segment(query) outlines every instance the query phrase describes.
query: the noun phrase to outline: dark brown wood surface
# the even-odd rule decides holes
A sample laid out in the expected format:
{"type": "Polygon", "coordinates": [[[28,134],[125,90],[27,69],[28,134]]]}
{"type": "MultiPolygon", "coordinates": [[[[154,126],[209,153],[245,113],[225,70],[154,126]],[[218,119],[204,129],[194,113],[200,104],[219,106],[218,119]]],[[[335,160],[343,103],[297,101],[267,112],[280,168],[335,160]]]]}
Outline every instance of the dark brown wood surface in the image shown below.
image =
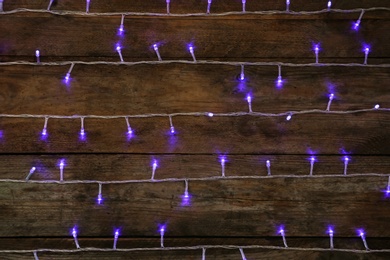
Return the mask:
{"type": "MultiPolygon", "coordinates": [[[[129,118],[135,133],[129,140],[125,119],[85,119],[86,141],[79,141],[80,119],[48,119],[48,139],[40,139],[45,118],[0,118],[0,259],[33,259],[33,253],[6,253],[1,250],[75,249],[70,230],[77,225],[81,247],[111,248],[114,228],[121,229],[118,248],[159,247],[158,225],[167,224],[165,246],[230,245],[284,246],[277,231],[280,225],[284,225],[289,246],[304,248],[329,248],[328,225],[335,227],[335,248],[365,250],[356,230],[364,227],[370,249],[390,249],[390,231],[388,222],[390,199],[386,197],[390,164],[389,111],[372,109],[376,103],[383,108],[390,108],[389,66],[390,49],[389,26],[390,11],[365,11],[358,33],[350,28],[361,12],[301,15],[285,14],[239,14],[220,16],[205,15],[190,17],[131,15],[125,17],[125,36],[116,35],[122,12],[166,12],[166,1],[113,1],[91,0],[90,12],[120,12],[112,16],[86,16],[81,13],[64,14],[60,11],[85,11],[85,1],[63,0],[54,2],[51,9],[58,14],[21,11],[0,16],[0,114],[61,115],[134,115],[189,112],[220,113],[248,112],[246,94],[251,93],[253,112],[277,113],[326,109],[329,93],[335,93],[330,111],[373,110],[349,114],[316,113],[295,115],[288,122],[285,115],[274,117],[256,117],[249,115],[237,117],[173,116],[176,136],[169,135],[169,117],[129,118]],[[163,60],[192,60],[186,45],[193,43],[197,60],[233,62],[280,62],[298,64],[315,63],[313,44],[320,43],[319,63],[364,63],[363,45],[371,45],[368,64],[377,66],[315,66],[301,67],[282,65],[283,88],[274,86],[279,72],[277,65],[245,65],[245,82],[239,82],[240,64],[187,64],[178,62],[159,64],[75,64],[68,85],[63,80],[71,64],[50,66],[46,62],[99,61],[120,62],[115,47],[120,41],[125,61],[158,61],[151,44],[157,43],[163,60]],[[59,180],[59,161],[65,158],[64,181],[93,181],[93,183],[43,183],[59,180]],[[3,62],[20,61],[35,62],[35,49],[40,49],[42,64],[9,65],[3,62]],[[97,206],[98,182],[121,181],[142,181],[138,183],[102,183],[103,204],[97,206]],[[190,205],[183,205],[184,178],[189,178],[190,205]],[[221,176],[222,171],[219,157],[226,155],[225,179],[193,179],[221,176]],[[150,182],[153,160],[159,160],[154,182],[150,182]],[[316,156],[313,177],[309,177],[311,154],[316,156]],[[37,168],[29,182],[23,182],[32,166],[37,168]],[[350,159],[346,176],[342,176],[346,154],[350,159]],[[270,160],[272,176],[267,178],[266,160],[270,160]]],[[[39,259],[202,259],[200,250],[118,252],[38,253],[39,259]]],[[[247,259],[389,259],[389,253],[285,250],[281,249],[244,249],[247,259]]],[[[171,0],[171,14],[202,13],[206,11],[207,1],[171,0]]],[[[334,2],[332,7],[343,9],[379,7],[390,8],[388,0],[334,2]]],[[[4,12],[21,8],[46,9],[50,1],[4,0],[4,12]]],[[[285,10],[285,1],[248,1],[246,11],[285,10]]],[[[291,11],[315,11],[325,9],[327,1],[292,0],[291,11]]],[[[241,0],[212,1],[211,14],[241,10],[241,0]]],[[[206,259],[241,259],[238,249],[207,249],[206,259]]]]}

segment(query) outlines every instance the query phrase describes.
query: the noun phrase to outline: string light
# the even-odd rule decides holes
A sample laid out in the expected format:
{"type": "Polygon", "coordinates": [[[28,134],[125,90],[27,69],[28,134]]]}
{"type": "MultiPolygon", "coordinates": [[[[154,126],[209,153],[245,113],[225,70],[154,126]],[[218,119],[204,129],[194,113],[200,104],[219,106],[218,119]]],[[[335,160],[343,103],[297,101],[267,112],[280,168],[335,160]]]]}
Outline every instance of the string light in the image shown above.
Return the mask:
{"type": "Polygon", "coordinates": [[[332,2],[329,0],[327,4],[327,9],[330,10],[332,5],[332,2]]]}
{"type": "Polygon", "coordinates": [[[210,12],[210,8],[212,1],[213,0],[208,0],[207,11],[206,13],[209,14],[210,12]]]}
{"type": "Polygon", "coordinates": [[[285,232],[282,226],[279,230],[280,235],[281,234],[284,246],[287,248],[288,247],[287,244],[285,236],[285,232]]]}
{"type": "Polygon", "coordinates": [[[167,14],[170,14],[170,0],[166,0],[166,4],[167,14]]]}
{"type": "Polygon", "coordinates": [[[116,46],[116,50],[120,58],[120,61],[123,62],[124,62],[121,50],[121,47],[118,43],[116,46]]]}
{"type": "Polygon", "coordinates": [[[241,64],[241,70],[240,77],[240,81],[244,81],[245,80],[244,67],[244,66],[245,65],[241,64]]]}
{"type": "Polygon", "coordinates": [[[358,31],[361,21],[362,18],[364,14],[365,10],[363,8],[361,12],[361,13],[358,19],[353,25],[353,29],[356,31],[358,31]]]}
{"type": "Polygon", "coordinates": [[[266,163],[267,171],[267,175],[270,176],[271,176],[271,164],[270,160],[267,160],[266,163]]]}
{"type": "Polygon", "coordinates": [[[124,20],[125,16],[123,13],[121,17],[121,22],[119,27],[118,30],[118,35],[121,36],[122,36],[125,30],[124,29],[124,20]]]}
{"type": "Polygon", "coordinates": [[[119,235],[119,229],[116,229],[115,234],[114,232],[114,236],[113,249],[116,250],[117,248],[117,243],[119,235]]]}
{"type": "Polygon", "coordinates": [[[48,12],[50,10],[54,0],[50,0],[49,4],[47,8],[48,12]]]}
{"type": "Polygon", "coordinates": [[[125,119],[127,126],[127,134],[130,138],[132,136],[133,132],[133,130],[130,125],[128,117],[125,117],[125,119]]]}
{"type": "Polygon", "coordinates": [[[364,65],[368,65],[367,64],[368,55],[370,51],[370,47],[367,45],[365,45],[363,51],[364,49],[365,56],[364,61],[364,65]]]}
{"type": "Polygon", "coordinates": [[[242,260],[247,260],[243,250],[244,249],[240,247],[239,250],[241,254],[242,260]]]}
{"type": "Polygon", "coordinates": [[[97,200],[98,204],[101,205],[103,200],[102,195],[102,183],[98,183],[99,185],[98,195],[97,200]]]}
{"type": "Polygon", "coordinates": [[[32,167],[29,172],[29,173],[26,178],[25,180],[28,181],[34,172],[35,172],[36,168],[37,167],[32,167]]]}
{"type": "Polygon", "coordinates": [[[390,196],[390,177],[389,175],[387,187],[385,191],[385,196],[388,197],[390,196]]]}
{"type": "Polygon", "coordinates": [[[153,46],[154,51],[155,51],[159,61],[162,61],[159,51],[158,46],[159,45],[155,44],[153,46]]]}
{"type": "Polygon", "coordinates": [[[184,180],[185,184],[185,188],[184,195],[182,197],[182,206],[189,206],[190,204],[190,195],[188,191],[188,180],[186,179],[184,180]]]}
{"type": "Polygon", "coordinates": [[[248,94],[246,98],[247,99],[249,112],[250,113],[254,112],[252,110],[252,106],[251,101],[252,103],[252,98],[250,94],[248,94]]]}
{"type": "Polygon", "coordinates": [[[155,174],[155,172],[158,166],[157,160],[153,160],[152,169],[152,173],[151,180],[154,180],[155,174]]]}
{"type": "Polygon", "coordinates": [[[197,62],[194,52],[194,47],[191,45],[189,45],[188,48],[190,53],[192,57],[194,62],[197,62]]]}
{"type": "Polygon", "coordinates": [[[334,232],[332,228],[330,227],[329,226],[328,230],[330,241],[330,248],[333,249],[334,249],[333,238],[334,232]]]}
{"type": "Polygon", "coordinates": [[[282,87],[283,83],[282,77],[281,74],[281,65],[278,65],[278,74],[277,83],[277,87],[280,87],[278,88],[282,87]]]}
{"type": "Polygon", "coordinates": [[[91,0],[86,0],[86,13],[89,13],[90,1],[91,0]]]}
{"type": "Polygon", "coordinates": [[[173,136],[175,133],[175,129],[173,125],[172,118],[173,117],[169,116],[170,131],[170,132],[173,136]]]}
{"type": "Polygon", "coordinates": [[[3,12],[3,0],[0,0],[0,12],[3,12]]]}
{"type": "Polygon", "coordinates": [[[67,84],[71,78],[70,79],[71,73],[75,64],[73,63],[71,63],[70,67],[67,73],[66,72],[65,81],[67,84]]]}
{"type": "Polygon", "coordinates": [[[38,50],[35,51],[36,61],[38,63],[40,63],[40,51],[38,50]]]}
{"type": "Polygon", "coordinates": [[[286,0],[286,12],[289,12],[290,2],[290,0],[286,0]]]}
{"type": "Polygon", "coordinates": [[[334,99],[334,94],[332,93],[330,94],[329,95],[329,99],[326,110],[327,111],[331,110],[330,109],[331,104],[333,99],[334,99]]]}
{"type": "Polygon", "coordinates": [[[310,159],[310,174],[308,175],[312,176],[313,174],[313,170],[315,161],[315,157],[313,155],[310,159]]]}
{"type": "Polygon", "coordinates": [[[246,0],[242,0],[242,12],[246,12],[246,0]]]}
{"type": "Polygon", "coordinates": [[[292,117],[292,113],[289,113],[286,118],[287,121],[290,121],[292,117]]]}
{"type": "Polygon", "coordinates": [[[42,138],[46,138],[47,134],[47,126],[49,118],[50,117],[45,117],[44,126],[41,133],[42,137],[42,138]]]}
{"type": "Polygon", "coordinates": [[[366,250],[369,250],[366,240],[365,234],[363,229],[359,229],[361,230],[358,230],[359,235],[361,238],[363,242],[364,246],[366,250]]]}
{"type": "Polygon", "coordinates": [[[315,56],[316,62],[317,65],[319,62],[319,56],[318,58],[319,54],[319,50],[320,50],[319,44],[316,44],[314,47],[315,56]]]}
{"type": "Polygon", "coordinates": [[[164,239],[165,227],[164,225],[160,227],[160,244],[161,248],[164,248],[164,239]]]}
{"type": "Polygon", "coordinates": [[[224,177],[225,177],[225,168],[226,158],[227,157],[223,156],[221,158],[220,156],[221,170],[221,176],[224,177]]]}
{"type": "Polygon", "coordinates": [[[207,115],[209,117],[213,117],[215,115],[211,112],[208,112],[207,115]]]}
{"type": "Polygon", "coordinates": [[[349,157],[345,156],[344,159],[344,173],[342,174],[347,175],[347,170],[349,159],[350,161],[349,157]]]}
{"type": "Polygon", "coordinates": [[[86,137],[84,126],[84,117],[80,117],[81,124],[80,133],[80,140],[84,141],[86,137]]]}
{"type": "Polygon", "coordinates": [[[60,181],[62,182],[64,178],[62,177],[64,177],[63,170],[64,172],[65,161],[66,160],[62,159],[61,158],[59,166],[60,168],[60,181]]]}
{"type": "Polygon", "coordinates": [[[374,107],[375,110],[379,109],[380,107],[379,103],[378,105],[377,103],[374,107]]]}
{"type": "Polygon", "coordinates": [[[75,226],[72,230],[72,235],[74,239],[74,243],[75,243],[77,249],[81,249],[80,248],[77,237],[77,231],[75,226]]]}
{"type": "Polygon", "coordinates": [[[202,260],[206,260],[206,248],[202,247],[202,260]]]}

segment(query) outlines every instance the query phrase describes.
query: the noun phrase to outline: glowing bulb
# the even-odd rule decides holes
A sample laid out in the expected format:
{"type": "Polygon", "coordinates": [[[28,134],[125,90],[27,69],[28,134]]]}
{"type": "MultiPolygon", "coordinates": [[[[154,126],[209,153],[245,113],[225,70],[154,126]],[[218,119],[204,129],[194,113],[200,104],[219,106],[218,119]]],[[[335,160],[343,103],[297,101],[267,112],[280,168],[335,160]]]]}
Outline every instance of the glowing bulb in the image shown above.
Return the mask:
{"type": "Polygon", "coordinates": [[[116,46],[116,50],[120,58],[120,61],[123,62],[124,62],[123,57],[121,51],[122,48],[121,47],[118,43],[116,46]]]}
{"type": "Polygon", "coordinates": [[[72,229],[72,236],[73,236],[76,247],[78,249],[80,248],[77,237],[77,231],[75,227],[72,229]]]}
{"type": "Polygon", "coordinates": [[[86,13],[89,13],[90,0],[86,0],[86,13]]]}
{"type": "Polygon", "coordinates": [[[157,161],[158,160],[154,160],[152,166],[152,173],[151,180],[154,180],[155,172],[158,166],[157,161]]]}
{"type": "Polygon", "coordinates": [[[208,115],[207,116],[209,117],[213,117],[214,115],[214,114],[210,112],[206,114],[208,115]]]}
{"type": "Polygon", "coordinates": [[[287,247],[288,247],[287,244],[285,236],[285,232],[283,228],[280,228],[279,231],[280,235],[281,234],[283,241],[284,246],[287,247]]]}
{"type": "Polygon", "coordinates": [[[35,53],[37,63],[40,63],[40,51],[38,50],[36,50],[35,53]]]}
{"type": "Polygon", "coordinates": [[[240,81],[244,81],[245,79],[244,69],[244,65],[241,65],[241,69],[240,78],[239,77],[240,81]]]}
{"type": "Polygon", "coordinates": [[[210,8],[212,1],[213,0],[208,0],[207,13],[208,15],[210,12],[210,8]]]}
{"type": "Polygon", "coordinates": [[[347,175],[347,170],[349,159],[350,161],[349,157],[345,156],[344,159],[344,175],[347,175]]]}
{"type": "Polygon", "coordinates": [[[170,129],[171,134],[175,134],[175,131],[174,126],[171,126],[170,129]]]}
{"type": "Polygon", "coordinates": [[[220,160],[222,171],[222,177],[225,177],[225,168],[226,158],[225,157],[221,157],[220,160]]]}
{"type": "Polygon", "coordinates": [[[253,113],[251,104],[252,98],[248,93],[246,100],[247,98],[249,112],[252,113],[252,111],[253,113]]]}
{"type": "Polygon", "coordinates": [[[70,73],[67,73],[65,77],[65,82],[66,80],[67,84],[70,79],[70,73]]]}
{"type": "Polygon", "coordinates": [[[327,106],[326,111],[329,111],[330,109],[331,104],[333,99],[334,99],[334,95],[332,92],[329,96],[329,100],[327,106]]]}
{"type": "Polygon", "coordinates": [[[122,35],[124,31],[124,25],[122,24],[120,25],[118,30],[120,35],[122,35]]]}
{"type": "Polygon", "coordinates": [[[328,231],[330,239],[330,248],[333,249],[334,247],[333,238],[334,232],[332,228],[330,227],[329,226],[328,231]]]}
{"type": "Polygon", "coordinates": [[[98,194],[98,196],[97,200],[99,205],[101,204],[103,199],[101,194],[98,194]]]}
{"type": "Polygon", "coordinates": [[[82,128],[80,131],[80,135],[83,136],[85,135],[85,130],[82,128]]]}
{"type": "Polygon", "coordinates": [[[314,47],[315,56],[316,60],[316,63],[320,62],[319,61],[319,56],[318,58],[320,49],[319,44],[316,44],[314,47]]]}
{"type": "Polygon", "coordinates": [[[270,166],[271,168],[271,164],[270,160],[267,160],[266,163],[267,171],[267,175],[270,176],[271,176],[271,171],[270,166]]]}
{"type": "Polygon", "coordinates": [[[332,4],[332,2],[330,1],[328,1],[327,6],[328,10],[331,8],[332,4]]]}
{"type": "Polygon", "coordinates": [[[190,53],[192,57],[194,62],[196,62],[196,58],[194,52],[194,47],[191,45],[189,45],[188,48],[190,53]]]}
{"type": "Polygon", "coordinates": [[[365,66],[367,64],[368,56],[368,55],[370,51],[370,47],[368,46],[364,46],[364,50],[363,48],[365,55],[364,62],[365,66]]]}
{"type": "Polygon", "coordinates": [[[26,178],[26,180],[27,182],[35,171],[36,169],[36,167],[32,167],[29,172],[29,173],[26,178]]]}
{"type": "Polygon", "coordinates": [[[362,21],[358,20],[354,23],[354,25],[353,29],[356,31],[359,29],[360,23],[362,21]]]}
{"type": "Polygon", "coordinates": [[[132,131],[131,127],[128,127],[128,131],[126,132],[130,135],[133,134],[133,129],[132,131]]]}
{"type": "Polygon", "coordinates": [[[159,61],[162,61],[162,59],[159,52],[158,46],[159,45],[155,44],[154,43],[153,48],[155,51],[159,61]]]}
{"type": "Polygon", "coordinates": [[[160,244],[163,249],[164,246],[164,240],[165,226],[161,226],[160,231],[160,244]]]}
{"type": "Polygon", "coordinates": [[[291,0],[286,0],[286,11],[289,11],[290,1],[291,0]]]}
{"type": "Polygon", "coordinates": [[[309,175],[312,176],[313,174],[313,170],[315,161],[315,157],[313,155],[310,159],[310,171],[309,175]]]}
{"type": "Polygon", "coordinates": [[[43,136],[46,136],[47,134],[47,129],[45,128],[43,128],[42,133],[43,136]]]}
{"type": "Polygon", "coordinates": [[[60,167],[60,181],[63,181],[63,172],[65,164],[65,160],[63,159],[62,158],[59,165],[60,167]]]}
{"type": "Polygon", "coordinates": [[[290,121],[292,117],[291,113],[290,115],[289,113],[288,116],[286,118],[287,121],[290,121]]]}
{"type": "Polygon", "coordinates": [[[377,103],[374,107],[374,109],[379,109],[380,107],[379,103],[378,105],[377,103]]]}
{"type": "Polygon", "coordinates": [[[242,12],[245,12],[246,10],[245,6],[246,4],[246,0],[242,0],[242,12]]]}
{"type": "Polygon", "coordinates": [[[116,251],[117,247],[117,242],[119,235],[119,230],[118,228],[115,232],[114,237],[113,249],[115,249],[116,251]]]}
{"type": "Polygon", "coordinates": [[[364,230],[360,229],[359,231],[358,229],[358,233],[361,238],[363,243],[366,250],[369,250],[366,240],[366,239],[365,235],[364,230]]]}

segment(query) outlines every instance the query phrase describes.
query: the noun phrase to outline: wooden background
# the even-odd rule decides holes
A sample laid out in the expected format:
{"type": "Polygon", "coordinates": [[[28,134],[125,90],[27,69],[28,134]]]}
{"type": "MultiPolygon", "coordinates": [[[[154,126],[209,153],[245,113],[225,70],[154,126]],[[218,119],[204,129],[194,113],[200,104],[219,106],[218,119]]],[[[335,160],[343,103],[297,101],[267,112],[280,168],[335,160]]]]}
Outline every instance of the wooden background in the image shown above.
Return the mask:
{"type": "MultiPolygon", "coordinates": [[[[370,111],[354,114],[317,114],[294,115],[290,122],[283,117],[173,117],[176,136],[169,135],[169,121],[167,117],[129,119],[136,133],[130,140],[126,135],[125,119],[85,119],[87,141],[78,141],[80,119],[49,119],[48,139],[40,140],[44,118],[0,118],[0,179],[24,179],[33,165],[37,168],[31,180],[59,180],[59,159],[66,158],[65,180],[96,180],[101,181],[150,179],[151,161],[157,159],[156,179],[221,176],[220,154],[227,156],[226,176],[266,176],[265,160],[271,160],[272,175],[309,175],[309,154],[317,154],[313,175],[339,175],[343,173],[343,154],[351,154],[347,174],[364,174],[356,177],[239,179],[189,181],[191,206],[182,206],[184,182],[103,184],[104,205],[97,205],[98,184],[18,183],[0,182],[0,250],[49,248],[75,249],[70,232],[73,226],[78,226],[80,247],[111,248],[115,227],[121,230],[117,248],[159,247],[158,225],[165,224],[167,228],[165,246],[224,245],[283,245],[277,229],[284,224],[289,246],[329,248],[328,225],[335,227],[335,248],[365,249],[355,229],[365,228],[369,247],[373,249],[390,249],[390,200],[383,195],[388,183],[387,176],[367,176],[368,173],[390,174],[390,123],[388,111],[370,111]]],[[[261,15],[257,14],[185,17],[165,16],[126,16],[124,24],[126,32],[122,38],[116,34],[122,16],[89,16],[26,12],[0,14],[0,62],[23,61],[35,62],[35,49],[40,49],[42,66],[20,65],[0,66],[1,114],[76,115],[130,115],[156,113],[205,112],[221,113],[247,111],[246,94],[253,94],[253,111],[272,113],[326,108],[329,92],[336,93],[330,110],[347,110],[370,109],[377,103],[386,108],[390,107],[389,67],[340,66],[282,67],[283,88],[275,88],[278,66],[245,66],[246,81],[238,82],[240,66],[208,64],[185,64],[177,63],[126,65],[74,65],[69,86],[62,81],[70,65],[46,66],[46,62],[73,61],[120,61],[114,46],[120,41],[125,62],[158,60],[151,46],[157,42],[163,60],[191,60],[186,44],[193,43],[197,60],[253,62],[257,61],[303,63],[314,63],[313,44],[321,43],[319,58],[322,63],[363,63],[362,44],[371,44],[368,64],[390,64],[390,11],[371,11],[365,13],[358,33],[350,29],[361,13],[328,13],[308,15],[261,15]]],[[[40,259],[201,259],[201,251],[180,251],[38,253],[40,259]]],[[[244,251],[248,259],[389,259],[389,253],[357,253],[252,249],[244,251]]],[[[165,1],[113,1],[91,0],[90,12],[165,12],[165,1]]],[[[207,0],[171,0],[171,13],[178,14],[206,12],[207,0]]],[[[377,7],[390,7],[389,0],[334,2],[334,8],[345,9],[377,7]]],[[[46,9],[49,1],[4,0],[4,12],[19,8],[46,9]]],[[[285,10],[285,1],[248,1],[246,11],[285,10]]],[[[327,1],[292,0],[290,11],[311,11],[325,9],[327,1]]],[[[241,0],[227,0],[212,2],[211,13],[241,11],[241,0]]],[[[53,2],[52,10],[85,11],[85,1],[65,0],[53,2]]],[[[206,259],[242,259],[238,250],[208,249],[206,259]]],[[[20,254],[0,252],[1,259],[33,259],[32,253],[20,254]]]]}

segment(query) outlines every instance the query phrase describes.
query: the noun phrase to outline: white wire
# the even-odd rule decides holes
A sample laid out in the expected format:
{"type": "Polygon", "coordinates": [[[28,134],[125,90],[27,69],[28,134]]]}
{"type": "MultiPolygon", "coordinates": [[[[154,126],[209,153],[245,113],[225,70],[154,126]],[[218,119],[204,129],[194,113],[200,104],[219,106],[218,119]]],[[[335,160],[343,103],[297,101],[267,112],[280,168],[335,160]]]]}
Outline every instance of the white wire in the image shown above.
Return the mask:
{"type": "Polygon", "coordinates": [[[333,248],[335,249],[327,248],[313,248],[291,247],[270,246],[254,245],[241,246],[235,245],[197,245],[199,246],[176,247],[164,247],[142,248],[122,248],[118,249],[106,248],[99,248],[89,247],[77,249],[45,249],[45,248],[30,250],[0,250],[0,253],[7,253],[16,254],[40,252],[55,253],[67,253],[90,252],[123,252],[146,251],[164,251],[187,250],[195,250],[218,249],[239,250],[240,248],[245,249],[262,249],[277,250],[300,251],[313,251],[326,252],[330,251],[335,252],[345,252],[362,254],[381,253],[390,253],[390,249],[377,249],[367,250],[349,249],[333,248]]]}
{"type": "MultiPolygon", "coordinates": [[[[366,177],[384,177],[389,178],[390,174],[374,173],[356,173],[347,175],[341,174],[315,175],[269,175],[261,176],[257,175],[243,176],[218,176],[204,177],[182,178],[149,179],[122,180],[107,181],[91,180],[69,180],[65,181],[51,180],[29,180],[28,183],[47,184],[58,184],[62,185],[67,184],[94,184],[99,183],[103,185],[106,184],[115,184],[138,183],[155,183],[172,182],[199,181],[227,180],[234,180],[257,179],[267,179],[290,178],[304,179],[317,178],[343,178],[366,177]]],[[[0,179],[0,183],[26,183],[26,180],[10,179],[0,179]]]]}

